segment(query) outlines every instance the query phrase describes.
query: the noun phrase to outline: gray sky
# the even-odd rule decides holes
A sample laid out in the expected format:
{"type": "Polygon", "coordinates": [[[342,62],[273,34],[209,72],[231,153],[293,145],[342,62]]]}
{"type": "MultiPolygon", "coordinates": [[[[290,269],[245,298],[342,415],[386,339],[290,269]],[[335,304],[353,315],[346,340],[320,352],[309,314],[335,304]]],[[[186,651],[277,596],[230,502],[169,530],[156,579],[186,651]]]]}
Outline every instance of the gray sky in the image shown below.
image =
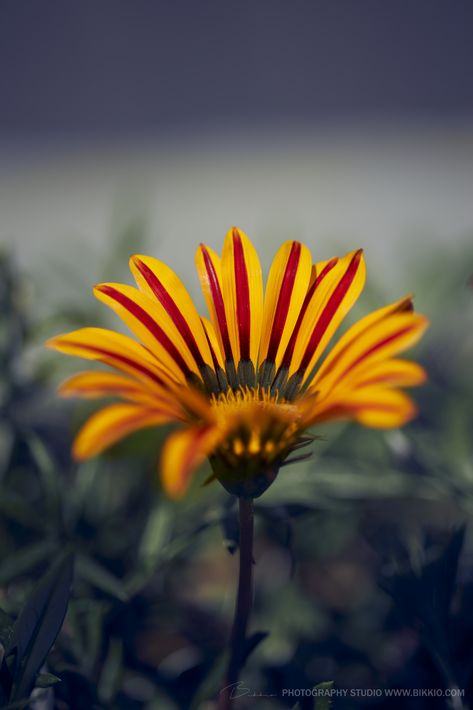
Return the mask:
{"type": "Polygon", "coordinates": [[[82,0],[73,3],[62,0],[2,0],[0,7],[0,141],[4,143],[87,140],[137,139],[218,128],[222,132],[253,125],[282,127],[320,122],[349,121],[362,117],[396,120],[473,114],[473,2],[467,0],[241,0],[237,2],[164,0],[82,0]]]}
{"type": "MultiPolygon", "coordinates": [[[[372,273],[380,272],[396,293],[403,290],[404,266],[430,249],[464,248],[473,233],[471,190],[473,182],[473,4],[470,0],[253,0],[226,1],[132,0],[1,0],[0,13],[0,239],[27,268],[46,267],[57,258],[82,274],[92,285],[104,254],[112,252],[117,230],[116,212],[127,221],[126,204],[148,216],[150,251],[190,277],[196,244],[203,239],[218,249],[228,228],[235,224],[248,232],[267,259],[285,238],[306,240],[319,259],[364,245],[372,273]]],[[[51,286],[62,273],[51,268],[51,286]]]]}

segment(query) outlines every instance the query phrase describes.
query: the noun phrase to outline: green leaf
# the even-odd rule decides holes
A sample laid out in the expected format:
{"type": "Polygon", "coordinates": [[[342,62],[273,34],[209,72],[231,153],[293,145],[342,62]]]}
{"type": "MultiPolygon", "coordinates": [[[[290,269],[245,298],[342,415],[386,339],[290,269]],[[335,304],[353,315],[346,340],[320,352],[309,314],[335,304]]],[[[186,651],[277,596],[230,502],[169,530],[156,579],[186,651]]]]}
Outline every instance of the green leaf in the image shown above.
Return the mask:
{"type": "Polygon", "coordinates": [[[41,562],[50,557],[55,547],[50,541],[42,541],[31,545],[22,550],[18,551],[13,555],[4,560],[0,566],[0,585],[6,585],[16,578],[26,573],[30,572],[41,562]]]}
{"type": "Polygon", "coordinates": [[[228,663],[229,654],[228,650],[226,650],[217,657],[199,685],[192,699],[190,706],[190,710],[199,710],[203,705],[206,699],[219,692],[226,667],[228,663]]]}
{"type": "Polygon", "coordinates": [[[0,486],[0,514],[23,525],[23,526],[37,530],[43,530],[45,526],[43,520],[39,517],[38,513],[19,496],[13,492],[5,485],[0,486]]]}
{"type": "Polygon", "coordinates": [[[5,648],[9,645],[13,630],[14,623],[10,616],[0,609],[0,644],[5,648]]]}
{"type": "Polygon", "coordinates": [[[174,511],[171,505],[165,503],[161,503],[152,510],[149,516],[141,541],[138,553],[139,558],[146,570],[154,570],[158,564],[162,552],[171,537],[171,532],[175,517],[174,511]]]}
{"type": "Polygon", "coordinates": [[[42,673],[37,676],[35,683],[35,687],[40,688],[48,688],[58,683],[62,682],[60,678],[53,674],[49,673],[42,673]]]}
{"type": "Polygon", "coordinates": [[[121,581],[105,568],[88,556],[82,555],[77,558],[77,574],[92,585],[104,592],[114,597],[123,602],[127,602],[129,597],[125,588],[121,581]]]}
{"type": "Polygon", "coordinates": [[[87,675],[92,673],[94,668],[99,667],[99,657],[104,645],[104,626],[105,616],[110,607],[110,600],[103,600],[81,599],[73,598],[70,603],[68,611],[68,627],[71,631],[70,644],[74,657],[80,661],[81,668],[87,675]]]}
{"type": "Polygon", "coordinates": [[[317,697],[315,704],[315,710],[328,710],[332,705],[332,699],[331,690],[332,692],[334,681],[326,681],[320,683],[316,685],[314,689],[323,693],[321,697],[317,697]],[[325,690],[327,694],[325,696],[325,690]]]}
{"type": "Polygon", "coordinates": [[[60,482],[57,468],[48,450],[42,441],[36,435],[30,435],[26,440],[41,477],[48,509],[50,513],[56,515],[60,507],[60,482]]]}
{"type": "Polygon", "coordinates": [[[43,663],[62,626],[67,609],[72,584],[74,560],[72,554],[67,554],[48,571],[30,597],[15,624],[10,642],[5,651],[5,656],[15,653],[15,661],[12,669],[13,675],[13,688],[10,700],[15,701],[29,695],[35,677],[43,663]]]}
{"type": "Polygon", "coordinates": [[[243,655],[243,659],[242,664],[246,663],[250,655],[254,652],[261,642],[262,642],[269,636],[269,632],[265,631],[259,631],[254,633],[250,636],[246,638],[244,650],[243,655]]]}
{"type": "Polygon", "coordinates": [[[119,688],[123,669],[123,643],[122,639],[112,638],[109,645],[108,653],[103,666],[98,685],[98,694],[100,699],[105,703],[111,703],[113,700],[119,688]]]}

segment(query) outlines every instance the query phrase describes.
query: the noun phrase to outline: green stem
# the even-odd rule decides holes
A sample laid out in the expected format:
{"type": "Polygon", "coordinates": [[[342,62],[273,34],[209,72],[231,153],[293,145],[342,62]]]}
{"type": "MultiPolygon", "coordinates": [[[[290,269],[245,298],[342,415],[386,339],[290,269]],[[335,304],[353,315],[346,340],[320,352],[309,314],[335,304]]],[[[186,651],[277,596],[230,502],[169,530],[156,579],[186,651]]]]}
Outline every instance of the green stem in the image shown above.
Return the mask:
{"type": "Polygon", "coordinates": [[[253,540],[254,520],[253,503],[252,499],[239,498],[240,545],[239,560],[239,574],[238,587],[233,624],[230,643],[230,657],[224,684],[219,696],[218,710],[231,710],[235,691],[235,687],[238,682],[240,672],[245,660],[245,651],[246,633],[253,600],[253,540]]]}

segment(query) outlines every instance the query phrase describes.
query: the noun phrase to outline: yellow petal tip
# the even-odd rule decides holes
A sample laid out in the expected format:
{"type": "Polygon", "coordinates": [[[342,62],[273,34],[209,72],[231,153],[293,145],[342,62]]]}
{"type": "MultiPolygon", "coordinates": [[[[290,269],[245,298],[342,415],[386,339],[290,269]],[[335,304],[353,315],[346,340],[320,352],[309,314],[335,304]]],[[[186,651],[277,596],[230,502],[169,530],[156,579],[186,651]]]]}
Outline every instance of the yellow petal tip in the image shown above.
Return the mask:
{"type": "Polygon", "coordinates": [[[56,343],[58,339],[58,335],[54,337],[50,338],[44,342],[44,347],[45,347],[49,349],[56,349],[56,343]]]}

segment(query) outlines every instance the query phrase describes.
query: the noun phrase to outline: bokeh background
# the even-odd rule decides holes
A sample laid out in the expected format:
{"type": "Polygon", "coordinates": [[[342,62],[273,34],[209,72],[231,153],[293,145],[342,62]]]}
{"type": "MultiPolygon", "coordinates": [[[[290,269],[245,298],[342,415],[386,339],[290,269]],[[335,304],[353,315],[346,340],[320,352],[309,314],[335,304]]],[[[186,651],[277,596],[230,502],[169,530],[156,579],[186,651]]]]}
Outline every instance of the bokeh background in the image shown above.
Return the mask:
{"type": "MultiPolygon", "coordinates": [[[[473,123],[473,5],[466,0],[291,2],[276,0],[231,3],[199,2],[4,0],[0,5],[0,343],[2,368],[0,398],[0,603],[5,634],[40,576],[67,547],[76,552],[75,580],[65,624],[44,669],[62,678],[41,700],[49,708],[212,708],[231,618],[235,569],[235,512],[222,490],[197,486],[178,506],[163,499],[154,470],[163,432],[133,437],[96,462],[77,467],[69,459],[70,438],[91,407],[57,401],[53,389],[76,364],[43,351],[44,338],[81,325],[115,325],[113,317],[92,301],[94,282],[127,279],[128,255],[146,251],[166,261],[182,276],[202,306],[192,258],[200,240],[217,249],[233,223],[250,234],[265,264],[284,239],[301,238],[319,260],[362,246],[367,250],[368,286],[354,312],[357,316],[411,290],[433,324],[417,355],[429,368],[430,383],[417,394],[421,416],[403,431],[383,434],[342,426],[323,431],[311,461],[285,470],[259,504],[254,631],[269,632],[249,658],[244,681],[256,692],[277,693],[277,698],[241,699],[238,707],[293,707],[294,701],[282,689],[309,688],[325,680],[347,689],[460,687],[466,691],[461,705],[443,698],[392,699],[372,695],[334,700],[334,708],[467,708],[472,693],[471,546],[469,527],[473,497],[472,421],[473,123]]],[[[304,699],[300,708],[314,707],[313,699],[304,699]]]]}

